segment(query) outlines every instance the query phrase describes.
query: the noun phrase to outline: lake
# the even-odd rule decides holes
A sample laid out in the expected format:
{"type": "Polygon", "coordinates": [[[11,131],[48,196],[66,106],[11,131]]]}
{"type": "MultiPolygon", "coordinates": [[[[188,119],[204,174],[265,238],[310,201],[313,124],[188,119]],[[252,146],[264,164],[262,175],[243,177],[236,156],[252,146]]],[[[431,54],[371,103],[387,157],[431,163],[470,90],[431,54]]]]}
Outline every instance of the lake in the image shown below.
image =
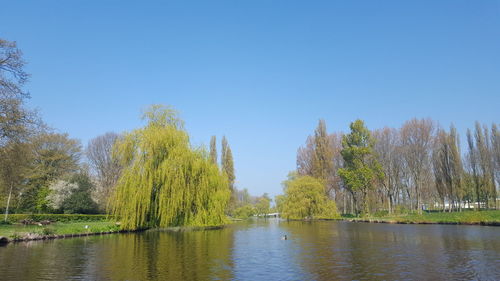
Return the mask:
{"type": "Polygon", "coordinates": [[[446,225],[402,225],[327,221],[311,222],[289,222],[275,219],[238,222],[219,230],[180,232],[156,231],[17,243],[12,243],[0,248],[0,280],[353,280],[473,280],[500,280],[500,227],[446,225]],[[286,233],[288,240],[281,239],[286,233]]]}

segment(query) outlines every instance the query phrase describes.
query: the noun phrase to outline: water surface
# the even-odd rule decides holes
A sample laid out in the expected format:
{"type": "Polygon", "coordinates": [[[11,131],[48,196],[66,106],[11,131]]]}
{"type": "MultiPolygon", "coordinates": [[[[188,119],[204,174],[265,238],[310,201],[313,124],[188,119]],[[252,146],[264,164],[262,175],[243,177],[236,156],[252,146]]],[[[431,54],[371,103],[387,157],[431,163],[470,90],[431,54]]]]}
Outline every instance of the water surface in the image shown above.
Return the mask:
{"type": "Polygon", "coordinates": [[[236,223],[220,230],[184,232],[149,231],[141,233],[122,234],[18,243],[0,247],[0,280],[353,280],[500,280],[500,227],[445,225],[400,225],[340,222],[290,222],[270,219],[236,223]],[[286,233],[288,240],[280,239],[286,233]]]}

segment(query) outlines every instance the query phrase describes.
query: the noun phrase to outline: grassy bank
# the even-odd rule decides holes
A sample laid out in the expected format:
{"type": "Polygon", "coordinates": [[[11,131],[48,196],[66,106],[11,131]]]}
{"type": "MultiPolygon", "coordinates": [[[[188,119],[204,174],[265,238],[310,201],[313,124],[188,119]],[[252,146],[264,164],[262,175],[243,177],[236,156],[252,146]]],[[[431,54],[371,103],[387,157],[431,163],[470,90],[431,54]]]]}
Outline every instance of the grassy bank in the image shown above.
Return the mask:
{"type": "Polygon", "coordinates": [[[0,224],[0,236],[6,237],[10,240],[22,240],[39,239],[45,237],[52,237],[65,235],[86,234],[108,232],[116,232],[120,231],[120,227],[114,223],[116,222],[106,221],[91,221],[87,222],[56,222],[49,225],[45,225],[41,226],[37,225],[7,224],[0,224]]]}
{"type": "MultiPolygon", "coordinates": [[[[97,215],[75,214],[9,214],[8,218],[8,222],[13,223],[18,223],[24,220],[40,221],[47,220],[54,222],[79,222],[102,221],[108,221],[112,219],[112,216],[106,215],[97,215]]],[[[3,213],[0,217],[3,221],[3,213]]]]}
{"type": "Polygon", "coordinates": [[[467,224],[490,225],[500,225],[500,210],[490,210],[486,211],[470,211],[454,212],[450,213],[446,212],[434,212],[419,214],[403,214],[379,216],[368,216],[360,218],[355,218],[345,217],[344,220],[369,222],[396,223],[405,223],[428,224],[467,224]]]}

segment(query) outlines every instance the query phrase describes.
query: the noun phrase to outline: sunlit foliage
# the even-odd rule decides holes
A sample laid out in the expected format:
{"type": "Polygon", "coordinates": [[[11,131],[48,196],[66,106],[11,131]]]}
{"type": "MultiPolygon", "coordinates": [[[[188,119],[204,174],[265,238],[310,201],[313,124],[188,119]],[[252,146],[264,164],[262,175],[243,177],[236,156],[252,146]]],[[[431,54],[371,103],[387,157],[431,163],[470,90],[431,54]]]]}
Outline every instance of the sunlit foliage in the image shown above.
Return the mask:
{"type": "Polygon", "coordinates": [[[193,149],[190,145],[187,132],[183,129],[183,125],[176,112],[167,107],[156,105],[147,110],[143,117],[148,122],[146,126],[126,134],[117,144],[114,151],[124,168],[112,200],[112,213],[119,218],[124,229],[134,229],[150,227],[161,227],[187,225],[207,226],[223,224],[226,220],[224,212],[226,208],[230,195],[228,179],[209,158],[208,153],[201,149],[193,149]]]}
{"type": "Polygon", "coordinates": [[[350,125],[351,131],[349,134],[343,136],[342,143],[343,148],[341,152],[344,162],[344,168],[339,169],[339,174],[349,191],[354,194],[359,194],[362,201],[362,211],[368,213],[367,198],[367,193],[374,188],[378,179],[383,179],[384,175],[381,166],[375,157],[373,149],[375,141],[371,136],[370,132],[364,125],[363,120],[357,120],[350,125]]]}
{"type": "Polygon", "coordinates": [[[284,182],[285,190],[284,196],[280,201],[281,217],[288,219],[333,219],[339,217],[335,202],[326,196],[324,184],[322,181],[310,176],[296,176],[295,174],[291,174],[288,180],[284,182]]]}

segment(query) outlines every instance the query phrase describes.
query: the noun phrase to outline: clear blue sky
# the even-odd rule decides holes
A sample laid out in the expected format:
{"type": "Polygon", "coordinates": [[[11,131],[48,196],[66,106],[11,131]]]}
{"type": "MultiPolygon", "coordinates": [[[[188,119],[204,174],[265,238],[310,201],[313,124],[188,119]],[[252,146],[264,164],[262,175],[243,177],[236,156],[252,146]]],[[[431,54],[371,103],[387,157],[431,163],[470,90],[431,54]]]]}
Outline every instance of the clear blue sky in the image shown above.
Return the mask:
{"type": "Polygon", "coordinates": [[[489,124],[500,121],[500,1],[281,1],[263,0],[241,1],[82,1],[47,1],[2,1],[0,13],[0,38],[17,41],[29,64],[26,69],[33,75],[28,87],[32,95],[30,105],[39,109],[44,119],[49,125],[86,143],[89,139],[109,131],[119,132],[140,126],[139,116],[142,108],[153,103],[170,104],[180,111],[195,144],[208,144],[211,135],[226,135],[233,150],[238,188],[247,188],[256,195],[266,192],[274,195],[282,191],[281,182],[294,167],[296,150],[313,131],[319,118],[325,118],[329,131],[347,131],[349,122],[357,118],[363,118],[370,129],[391,126],[397,127],[412,117],[431,117],[447,127],[453,121],[462,134],[477,120],[489,124]]]}

